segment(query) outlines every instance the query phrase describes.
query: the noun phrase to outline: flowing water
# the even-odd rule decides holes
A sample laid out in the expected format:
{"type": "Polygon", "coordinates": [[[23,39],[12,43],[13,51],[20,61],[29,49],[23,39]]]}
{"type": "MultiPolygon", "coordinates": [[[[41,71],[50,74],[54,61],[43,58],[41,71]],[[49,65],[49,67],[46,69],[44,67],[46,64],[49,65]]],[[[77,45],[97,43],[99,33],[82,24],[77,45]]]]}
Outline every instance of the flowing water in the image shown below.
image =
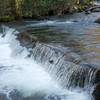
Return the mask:
{"type": "Polygon", "coordinates": [[[84,17],[83,14],[78,14],[77,18],[77,14],[73,16],[66,16],[62,18],[58,18],[54,18],[49,20],[41,21],[25,21],[19,24],[19,23],[7,25],[15,28],[11,28],[4,26],[1,28],[0,41],[0,100],[91,100],[93,99],[91,94],[93,86],[96,82],[100,81],[100,28],[99,24],[97,24],[93,23],[93,22],[97,16],[96,14],[91,15],[84,17]],[[34,41],[31,41],[24,38],[23,34],[24,32],[24,35],[28,33],[31,37],[35,37],[37,41],[36,43],[35,41],[35,46],[33,48],[34,41]],[[18,35],[19,35],[22,34],[21,38],[20,37],[18,41],[18,35]],[[24,41],[22,39],[24,39],[28,41],[24,41]]]}

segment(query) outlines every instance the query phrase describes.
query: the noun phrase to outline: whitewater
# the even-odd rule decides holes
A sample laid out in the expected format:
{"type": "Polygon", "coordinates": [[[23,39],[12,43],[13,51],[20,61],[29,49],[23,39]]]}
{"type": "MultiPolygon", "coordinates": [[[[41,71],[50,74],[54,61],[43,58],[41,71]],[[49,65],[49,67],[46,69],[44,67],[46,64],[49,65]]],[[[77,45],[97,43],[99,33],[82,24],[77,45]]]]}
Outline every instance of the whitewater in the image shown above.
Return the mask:
{"type": "MultiPolygon", "coordinates": [[[[19,92],[22,96],[23,98],[32,97],[30,96],[34,97],[37,93],[39,95],[43,95],[43,100],[92,100],[91,99],[90,93],[89,95],[88,92],[80,89],[73,89],[71,90],[65,89],[55,80],[49,74],[44,68],[41,64],[33,60],[32,57],[29,57],[29,52],[26,48],[21,46],[19,41],[15,38],[17,38],[17,34],[21,34],[19,32],[12,28],[7,27],[3,26],[3,30],[0,34],[0,93],[1,93],[5,94],[8,100],[13,100],[9,94],[15,90],[19,92]],[[54,97],[52,98],[50,99],[50,97],[54,97]],[[57,98],[58,97],[60,98],[57,98]]],[[[18,98],[17,100],[19,100],[18,98]]],[[[25,100],[27,100],[26,98],[25,100]]]]}

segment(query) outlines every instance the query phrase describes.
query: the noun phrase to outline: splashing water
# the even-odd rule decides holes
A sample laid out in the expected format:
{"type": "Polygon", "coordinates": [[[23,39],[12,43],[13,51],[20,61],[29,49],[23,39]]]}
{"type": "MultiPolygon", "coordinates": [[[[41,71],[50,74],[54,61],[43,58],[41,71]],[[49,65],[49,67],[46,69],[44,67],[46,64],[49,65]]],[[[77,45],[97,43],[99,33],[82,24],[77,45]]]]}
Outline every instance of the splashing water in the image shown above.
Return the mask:
{"type": "MultiPolygon", "coordinates": [[[[6,27],[4,27],[4,32],[0,34],[0,93],[2,93],[6,94],[9,100],[12,100],[9,96],[12,91],[15,90],[16,90],[23,94],[24,98],[25,97],[31,96],[37,93],[44,94],[46,94],[45,99],[48,100],[90,100],[90,98],[87,92],[81,91],[70,91],[66,89],[64,89],[54,80],[51,77],[41,65],[36,62],[31,58],[27,57],[29,53],[27,49],[25,47],[21,47],[19,41],[16,40],[16,34],[20,33],[18,32],[14,29],[6,27]],[[57,99],[55,95],[57,95],[61,98],[59,99],[57,99]],[[55,97],[53,99],[49,96],[51,95],[55,97]]],[[[18,98],[17,100],[19,100],[18,98]]]]}

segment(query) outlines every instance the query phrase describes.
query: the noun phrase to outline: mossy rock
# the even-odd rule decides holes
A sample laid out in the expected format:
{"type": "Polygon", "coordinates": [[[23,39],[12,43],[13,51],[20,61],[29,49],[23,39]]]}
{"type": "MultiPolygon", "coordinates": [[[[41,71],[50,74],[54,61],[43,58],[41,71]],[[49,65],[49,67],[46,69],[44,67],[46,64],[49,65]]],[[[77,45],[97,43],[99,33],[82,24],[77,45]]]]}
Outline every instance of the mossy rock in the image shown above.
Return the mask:
{"type": "Polygon", "coordinates": [[[8,22],[16,20],[15,19],[15,17],[11,16],[2,16],[4,17],[0,17],[0,21],[3,22],[8,22]]]}
{"type": "Polygon", "coordinates": [[[100,17],[96,19],[95,22],[95,23],[99,23],[100,25],[100,17]]]}

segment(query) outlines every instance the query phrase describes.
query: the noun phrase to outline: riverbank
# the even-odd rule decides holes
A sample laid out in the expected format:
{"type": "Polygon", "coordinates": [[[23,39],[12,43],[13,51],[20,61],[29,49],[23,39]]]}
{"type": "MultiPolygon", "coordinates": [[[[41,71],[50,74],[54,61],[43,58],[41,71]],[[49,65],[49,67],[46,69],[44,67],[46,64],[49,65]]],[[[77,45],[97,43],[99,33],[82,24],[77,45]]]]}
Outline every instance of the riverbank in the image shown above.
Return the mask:
{"type": "Polygon", "coordinates": [[[61,0],[63,1],[58,0],[54,1],[50,0],[39,0],[35,1],[29,0],[3,0],[0,4],[0,21],[2,22],[6,22],[18,20],[27,19],[44,19],[48,17],[49,16],[60,16],[68,14],[72,14],[77,12],[81,12],[85,11],[88,7],[90,7],[94,5],[88,0],[81,1],[79,0],[69,0],[71,1],[61,0]]]}

